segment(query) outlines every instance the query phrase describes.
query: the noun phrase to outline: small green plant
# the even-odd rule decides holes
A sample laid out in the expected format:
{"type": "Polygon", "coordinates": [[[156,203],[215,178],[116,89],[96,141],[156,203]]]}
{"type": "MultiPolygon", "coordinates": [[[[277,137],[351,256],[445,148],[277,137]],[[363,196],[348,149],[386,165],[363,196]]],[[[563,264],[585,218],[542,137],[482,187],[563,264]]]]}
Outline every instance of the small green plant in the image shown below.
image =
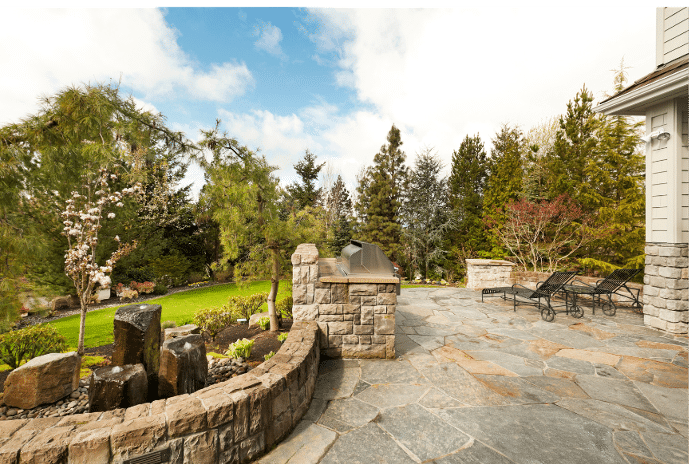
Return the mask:
{"type": "Polygon", "coordinates": [[[229,305],[234,308],[239,317],[249,320],[252,315],[258,312],[260,308],[265,302],[268,296],[268,292],[263,292],[247,296],[236,295],[229,298],[229,305]]]}
{"type": "Polygon", "coordinates": [[[63,352],[67,350],[67,346],[65,337],[58,333],[56,329],[51,325],[45,324],[40,324],[19,330],[13,331],[0,335],[0,362],[8,365],[14,369],[18,367],[22,361],[27,361],[41,355],[49,353],[63,352]]]}
{"type": "Polygon", "coordinates": [[[276,353],[274,351],[270,351],[270,352],[264,355],[264,360],[267,361],[273,357],[276,353]]]}
{"type": "Polygon", "coordinates": [[[152,293],[155,295],[165,295],[168,291],[168,289],[166,285],[162,283],[157,283],[154,287],[152,293]]]}
{"type": "Polygon", "coordinates": [[[268,330],[270,326],[270,321],[269,317],[262,317],[258,319],[258,324],[261,328],[263,330],[268,330]]]}
{"type": "Polygon", "coordinates": [[[286,333],[280,333],[277,338],[282,344],[285,342],[288,337],[288,333],[284,332],[286,333]]]}
{"type": "Polygon", "coordinates": [[[225,354],[232,358],[241,358],[245,359],[249,358],[254,344],[254,340],[249,340],[244,338],[233,343],[229,345],[229,348],[225,354]]]}
{"type": "Polygon", "coordinates": [[[235,318],[230,308],[226,306],[214,307],[198,310],[195,314],[193,320],[194,323],[199,326],[202,331],[207,332],[212,339],[214,341],[217,334],[225,328],[235,322],[235,318]]]}
{"type": "Polygon", "coordinates": [[[174,321],[168,320],[170,321],[166,321],[161,324],[161,328],[164,329],[174,328],[177,327],[176,322],[174,321]]]}
{"type": "Polygon", "coordinates": [[[293,319],[292,311],[293,303],[293,299],[292,295],[289,295],[277,302],[276,307],[277,312],[282,318],[287,319],[293,319]]]}

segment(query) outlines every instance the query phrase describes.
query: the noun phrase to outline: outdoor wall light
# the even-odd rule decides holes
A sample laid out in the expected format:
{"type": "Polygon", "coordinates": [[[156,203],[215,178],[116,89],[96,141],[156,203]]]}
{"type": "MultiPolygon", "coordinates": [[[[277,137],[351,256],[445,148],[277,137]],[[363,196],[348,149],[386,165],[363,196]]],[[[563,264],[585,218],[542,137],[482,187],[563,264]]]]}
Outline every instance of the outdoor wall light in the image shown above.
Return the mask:
{"type": "Polygon", "coordinates": [[[665,141],[669,140],[670,136],[670,133],[661,128],[649,134],[648,138],[651,139],[657,138],[656,139],[661,141],[665,141]]]}

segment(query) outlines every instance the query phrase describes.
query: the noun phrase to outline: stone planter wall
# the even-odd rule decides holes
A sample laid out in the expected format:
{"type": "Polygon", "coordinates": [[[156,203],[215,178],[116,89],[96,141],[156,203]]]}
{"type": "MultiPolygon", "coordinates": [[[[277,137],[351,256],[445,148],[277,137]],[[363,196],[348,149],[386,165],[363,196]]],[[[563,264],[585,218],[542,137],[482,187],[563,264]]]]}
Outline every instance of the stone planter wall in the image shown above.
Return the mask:
{"type": "Polygon", "coordinates": [[[646,255],[644,284],[644,321],[646,325],[675,334],[688,334],[689,310],[688,306],[689,292],[689,273],[688,244],[648,243],[645,249],[646,255]]]}
{"type": "Polygon", "coordinates": [[[293,272],[293,316],[295,321],[316,321],[319,326],[321,351],[323,355],[338,358],[379,358],[394,359],[396,291],[396,284],[400,279],[393,277],[353,277],[343,276],[337,272],[335,259],[319,259],[317,248],[312,244],[301,244],[292,256],[293,272]]]}
{"type": "Polygon", "coordinates": [[[502,260],[474,259],[466,259],[467,271],[467,280],[466,287],[475,290],[480,290],[486,288],[508,286],[512,286],[511,273],[514,264],[508,261],[502,260]]]}
{"type": "Polygon", "coordinates": [[[257,458],[288,434],[308,409],[314,391],[320,355],[317,322],[295,322],[287,339],[274,357],[247,373],[188,395],[182,395],[109,412],[82,414],[64,417],[0,421],[0,463],[35,462],[46,463],[120,463],[127,459],[144,458],[136,462],[205,464],[249,462],[257,458]]]}

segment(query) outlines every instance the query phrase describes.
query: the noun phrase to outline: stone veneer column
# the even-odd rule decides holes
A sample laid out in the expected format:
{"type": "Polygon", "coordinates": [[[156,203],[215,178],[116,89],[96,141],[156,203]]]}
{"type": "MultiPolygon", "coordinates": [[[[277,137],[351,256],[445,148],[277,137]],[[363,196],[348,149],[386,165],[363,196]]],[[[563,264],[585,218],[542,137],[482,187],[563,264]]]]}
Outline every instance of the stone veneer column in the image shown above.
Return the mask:
{"type": "Polygon", "coordinates": [[[645,249],[645,270],[643,296],[644,324],[674,334],[687,334],[689,321],[688,294],[689,290],[688,261],[688,244],[648,243],[645,249]]]}
{"type": "Polygon", "coordinates": [[[467,282],[466,287],[475,290],[480,290],[486,288],[505,286],[511,286],[513,283],[511,277],[511,273],[514,263],[503,260],[477,259],[466,259],[467,271],[467,282]]]}
{"type": "Polygon", "coordinates": [[[300,244],[292,255],[291,259],[293,267],[293,283],[292,287],[293,305],[293,317],[294,321],[313,321],[317,320],[317,307],[315,304],[315,289],[318,282],[318,264],[319,252],[314,244],[300,244]]]}

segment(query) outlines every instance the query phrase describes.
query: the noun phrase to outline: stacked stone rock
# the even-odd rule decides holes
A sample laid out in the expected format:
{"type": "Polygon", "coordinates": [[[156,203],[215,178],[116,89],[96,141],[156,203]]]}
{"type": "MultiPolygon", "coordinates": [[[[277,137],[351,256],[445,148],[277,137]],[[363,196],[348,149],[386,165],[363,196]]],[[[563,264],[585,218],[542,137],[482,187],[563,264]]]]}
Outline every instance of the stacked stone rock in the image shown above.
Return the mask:
{"type": "Polygon", "coordinates": [[[317,323],[295,322],[286,341],[275,356],[248,373],[195,392],[113,411],[26,420],[6,420],[0,422],[0,462],[26,462],[115,463],[139,457],[138,462],[186,462],[199,464],[251,462],[287,435],[307,410],[314,391],[320,355],[317,323]]]}
{"type": "Polygon", "coordinates": [[[467,271],[467,282],[466,287],[475,290],[480,290],[486,288],[509,286],[513,284],[511,277],[511,273],[514,263],[502,260],[476,259],[466,259],[467,271]]]}
{"type": "Polygon", "coordinates": [[[300,244],[292,256],[293,272],[293,317],[295,321],[317,321],[320,330],[321,350],[325,356],[340,358],[394,358],[396,290],[395,283],[378,283],[378,281],[396,281],[396,278],[385,279],[375,276],[371,279],[361,277],[353,278],[332,274],[320,275],[321,263],[325,269],[334,268],[332,259],[319,259],[318,249],[312,244],[300,244]]]}
{"type": "Polygon", "coordinates": [[[689,289],[688,244],[663,244],[649,243],[645,248],[644,305],[644,321],[646,325],[672,333],[683,334],[688,333],[689,318],[688,295],[689,289]]]}

